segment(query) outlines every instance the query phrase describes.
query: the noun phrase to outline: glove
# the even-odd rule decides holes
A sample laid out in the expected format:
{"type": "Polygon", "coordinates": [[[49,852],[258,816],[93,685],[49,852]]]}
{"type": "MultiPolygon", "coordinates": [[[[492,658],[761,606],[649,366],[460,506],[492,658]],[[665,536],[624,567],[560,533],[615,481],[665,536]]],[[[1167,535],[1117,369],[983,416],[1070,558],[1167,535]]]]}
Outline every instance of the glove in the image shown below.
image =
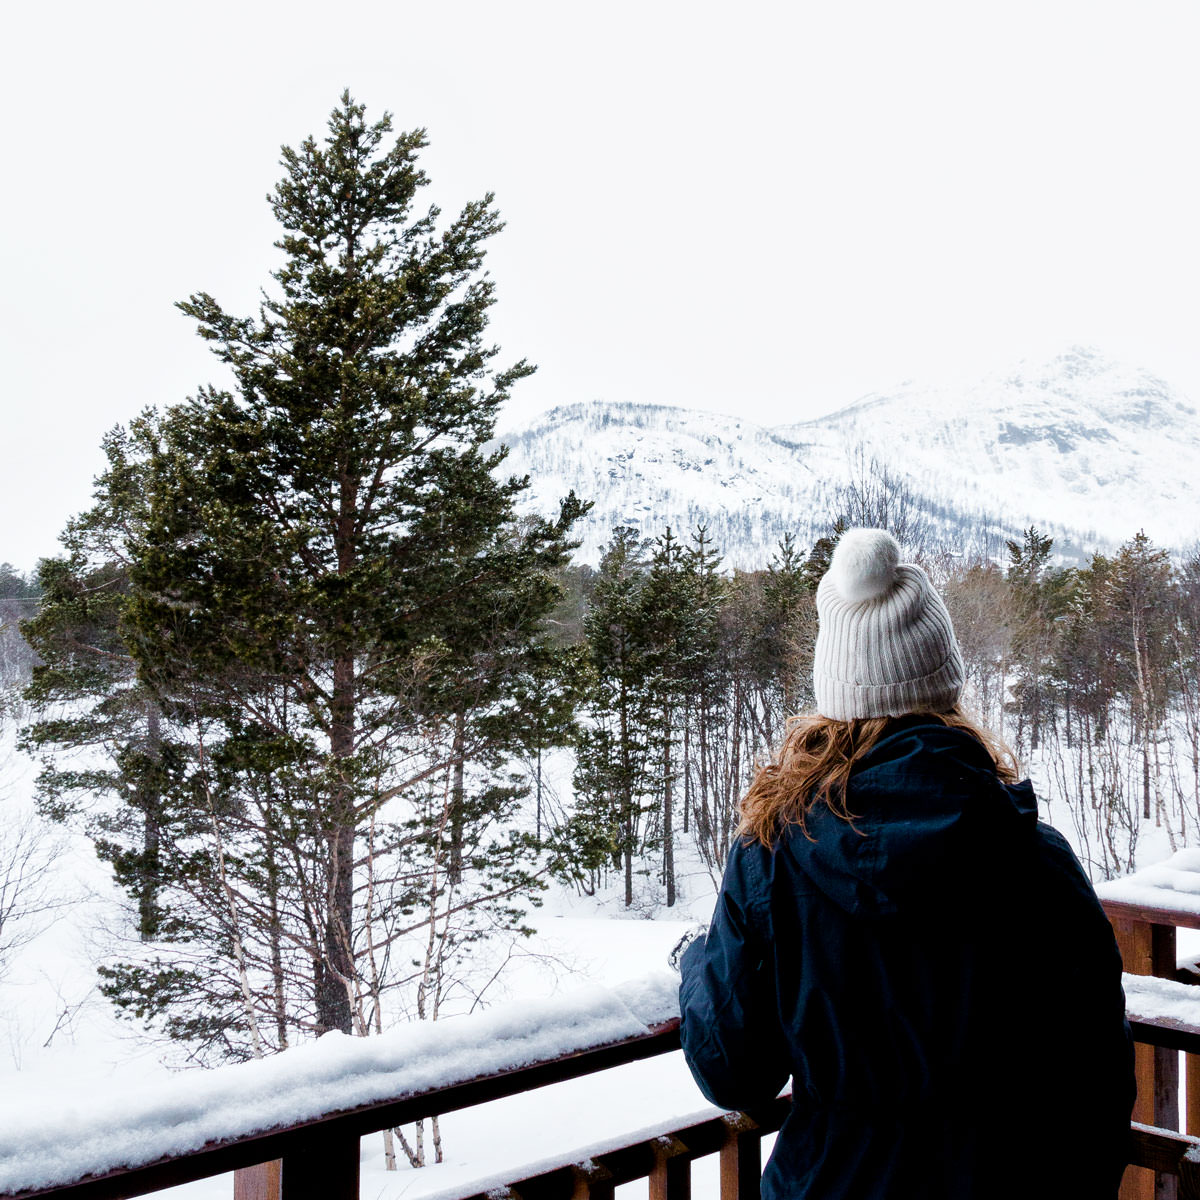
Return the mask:
{"type": "Polygon", "coordinates": [[[707,926],[699,924],[683,934],[670,951],[667,959],[669,967],[678,974],[681,970],[681,959],[691,944],[698,938],[706,938],[707,926]]]}

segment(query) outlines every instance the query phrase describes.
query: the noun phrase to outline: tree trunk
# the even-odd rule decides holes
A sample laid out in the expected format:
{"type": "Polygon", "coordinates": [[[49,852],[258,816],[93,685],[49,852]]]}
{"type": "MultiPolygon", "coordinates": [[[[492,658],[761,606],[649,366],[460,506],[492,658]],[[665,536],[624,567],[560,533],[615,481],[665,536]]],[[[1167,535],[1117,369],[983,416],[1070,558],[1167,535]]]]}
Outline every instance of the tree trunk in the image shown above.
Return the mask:
{"type": "Polygon", "coordinates": [[[628,700],[624,684],[622,684],[619,711],[620,743],[622,767],[621,797],[622,809],[622,828],[624,839],[624,900],[626,909],[631,907],[633,902],[632,869],[634,831],[633,793],[629,744],[630,733],[627,708],[628,700]]]}
{"type": "Polygon", "coordinates": [[[722,827],[716,834],[718,861],[723,865],[727,855],[729,830],[725,827],[731,814],[731,807],[736,804],[741,791],[741,754],[743,742],[741,731],[743,703],[743,688],[739,682],[736,689],[733,725],[733,751],[731,761],[729,784],[726,794],[726,803],[722,805],[722,827]]]}
{"type": "MultiPolygon", "coordinates": [[[[324,956],[326,968],[322,973],[317,1001],[317,1018],[322,1030],[338,1030],[349,1035],[353,1032],[352,1015],[348,984],[355,977],[351,940],[353,928],[353,869],[356,831],[350,782],[340,770],[333,791],[329,824],[326,834],[328,857],[327,908],[324,935],[324,956]]],[[[337,771],[353,755],[354,667],[352,656],[342,655],[334,660],[331,741],[331,754],[337,771]]]]}
{"type": "Polygon", "coordinates": [[[1151,793],[1150,753],[1147,738],[1144,732],[1142,749],[1143,769],[1143,819],[1148,819],[1152,816],[1151,793]]]}
{"type": "MultiPolygon", "coordinates": [[[[144,785],[140,788],[139,803],[143,819],[142,862],[138,887],[139,938],[143,941],[153,940],[157,935],[160,918],[157,897],[160,874],[160,824],[161,802],[157,778],[149,788],[144,785]]],[[[160,714],[157,704],[148,700],[145,704],[146,729],[145,750],[147,758],[156,764],[161,760],[161,735],[160,714]]]]}
{"type": "Polygon", "coordinates": [[[460,885],[462,878],[463,841],[463,815],[465,795],[465,713],[460,709],[454,713],[454,730],[452,752],[452,765],[450,828],[450,847],[446,881],[453,886],[460,885]]]}
{"type": "Polygon", "coordinates": [[[689,830],[689,815],[691,800],[690,728],[691,714],[691,706],[685,702],[683,725],[682,775],[684,787],[683,804],[683,834],[687,834],[689,830]]]}
{"type": "Polygon", "coordinates": [[[269,939],[278,1049],[287,1049],[289,1042],[286,1015],[286,998],[282,957],[281,934],[281,923],[278,905],[278,873],[277,850],[274,837],[268,829],[266,850],[267,854],[267,882],[270,917],[269,939]]]}
{"type": "MultiPolygon", "coordinates": [[[[323,955],[325,960],[317,1002],[317,1020],[322,1029],[353,1033],[353,1019],[350,990],[354,978],[353,943],[353,878],[356,826],[352,780],[348,777],[349,765],[355,751],[356,683],[354,652],[341,644],[334,649],[332,665],[332,692],[330,710],[330,748],[334,779],[326,828],[328,871],[323,955]]],[[[355,524],[357,513],[357,484],[344,463],[339,468],[339,510],[333,536],[338,576],[348,575],[356,565],[355,524]]],[[[349,273],[353,273],[354,244],[352,238],[348,250],[349,273]]]]}
{"type": "Polygon", "coordinates": [[[1149,819],[1151,815],[1150,761],[1151,709],[1147,662],[1143,643],[1141,613],[1134,608],[1132,626],[1135,661],[1136,680],[1139,696],[1141,711],[1143,771],[1143,819],[1149,819]]]}
{"type": "Polygon", "coordinates": [[[536,752],[536,839],[540,844],[541,838],[542,820],[542,749],[539,743],[536,752]]]}
{"type": "Polygon", "coordinates": [[[671,725],[672,715],[669,703],[664,706],[663,714],[664,730],[664,747],[663,768],[664,772],[663,813],[663,868],[667,907],[673,907],[676,899],[676,888],[673,847],[673,791],[671,751],[671,725]]]}
{"type": "Polygon", "coordinates": [[[355,838],[355,830],[352,824],[343,824],[328,836],[330,870],[324,952],[325,966],[321,979],[321,991],[317,998],[318,1022],[322,1031],[337,1030],[350,1035],[353,1031],[352,1010],[346,984],[354,977],[354,967],[350,944],[352,925],[353,861],[355,838]]]}

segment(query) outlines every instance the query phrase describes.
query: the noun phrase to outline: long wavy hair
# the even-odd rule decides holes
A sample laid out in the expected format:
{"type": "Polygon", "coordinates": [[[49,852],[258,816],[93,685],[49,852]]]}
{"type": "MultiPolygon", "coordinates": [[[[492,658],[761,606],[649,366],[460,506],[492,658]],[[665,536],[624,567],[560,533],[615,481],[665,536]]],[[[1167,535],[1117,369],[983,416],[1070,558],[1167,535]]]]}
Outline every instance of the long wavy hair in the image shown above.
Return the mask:
{"type": "MultiPolygon", "coordinates": [[[[887,730],[894,717],[859,718],[841,722],[815,714],[789,718],[784,742],[775,760],[759,768],[739,807],[737,834],[750,841],[758,841],[769,848],[777,842],[788,825],[798,825],[805,837],[812,840],[805,818],[816,804],[825,803],[834,814],[852,823],[855,817],[846,806],[847,784],[857,762],[871,750],[887,730]]],[[[918,714],[971,735],[987,749],[1001,782],[1016,783],[1019,774],[1012,750],[956,706],[947,712],[918,714]]]]}

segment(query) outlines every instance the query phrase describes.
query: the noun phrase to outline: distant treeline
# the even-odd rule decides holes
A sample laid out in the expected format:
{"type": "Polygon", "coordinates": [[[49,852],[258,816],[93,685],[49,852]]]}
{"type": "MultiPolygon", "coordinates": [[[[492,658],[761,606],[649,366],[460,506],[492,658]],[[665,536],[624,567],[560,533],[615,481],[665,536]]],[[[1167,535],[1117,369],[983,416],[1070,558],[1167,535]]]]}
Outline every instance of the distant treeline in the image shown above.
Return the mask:
{"type": "MultiPolygon", "coordinates": [[[[808,709],[816,624],[815,591],[845,518],[808,549],[785,536],[767,569],[723,575],[703,529],[684,545],[668,530],[653,542],[640,542],[633,530],[617,528],[598,571],[581,570],[579,637],[590,665],[576,774],[575,838],[597,879],[610,870],[623,872],[626,902],[633,902],[636,866],[653,861],[668,905],[674,897],[674,841],[680,831],[688,832],[715,873],[721,867],[735,821],[736,804],[758,764],[780,743],[788,716],[808,709]]],[[[954,620],[968,675],[967,705],[1012,746],[1035,777],[1043,797],[1066,803],[1083,853],[1098,876],[1131,869],[1142,820],[1166,827],[1173,844],[1200,837],[1200,552],[1176,561],[1139,532],[1110,556],[1096,554],[1085,568],[1055,566],[1052,540],[1032,528],[1006,545],[1004,561],[947,554],[928,541],[917,556],[941,588],[954,620]]]]}
{"type": "Polygon", "coordinates": [[[37,657],[20,633],[20,622],[34,613],[41,591],[36,576],[22,573],[10,563],[4,561],[0,566],[0,719],[9,714],[13,714],[19,706],[18,688],[27,682],[37,657]]]}

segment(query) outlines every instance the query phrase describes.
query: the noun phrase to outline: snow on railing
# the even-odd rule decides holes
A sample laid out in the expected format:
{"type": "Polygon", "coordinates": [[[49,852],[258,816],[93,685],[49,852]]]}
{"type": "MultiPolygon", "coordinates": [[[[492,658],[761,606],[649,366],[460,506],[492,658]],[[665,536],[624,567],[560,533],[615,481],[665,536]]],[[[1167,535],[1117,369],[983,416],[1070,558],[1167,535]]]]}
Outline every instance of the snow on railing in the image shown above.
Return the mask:
{"type": "Polygon", "coordinates": [[[1095,891],[1106,906],[1115,905],[1153,909],[1172,914],[1178,924],[1192,924],[1200,920],[1200,848],[1179,850],[1171,858],[1124,877],[1098,884],[1095,891]]]}
{"type": "Polygon", "coordinates": [[[1127,1016],[1131,1022],[1153,1025],[1161,1029],[1172,1029],[1200,1036],[1200,986],[1151,976],[1130,974],[1126,972],[1123,977],[1127,1016]]]}
{"type": "MultiPolygon", "coordinates": [[[[594,987],[550,1001],[510,1003],[475,1015],[407,1026],[367,1039],[331,1035],[264,1060],[203,1072],[187,1071],[166,1082],[122,1088],[118,1078],[102,1097],[61,1098],[44,1108],[13,1096],[0,1110],[0,1194],[25,1193],[60,1187],[71,1197],[126,1196],[282,1157],[285,1196],[311,1195],[313,1164],[329,1161],[328,1196],[357,1196],[358,1136],[395,1122],[469,1105],[678,1048],[678,976],[664,972],[608,990],[594,987]],[[288,1161],[299,1184],[288,1188],[288,1161]]],[[[685,1159],[720,1150],[723,1175],[746,1179],[728,1194],[752,1200],[757,1196],[758,1137],[779,1125],[787,1105],[769,1121],[701,1111],[585,1148],[567,1148],[552,1159],[526,1164],[520,1184],[499,1176],[475,1181],[476,1191],[454,1189],[461,1197],[511,1185],[523,1196],[566,1192],[611,1200],[613,1183],[649,1174],[667,1200],[673,1200],[667,1181],[686,1170],[685,1159]]],[[[1142,1069],[1181,1049],[1200,1056],[1200,987],[1155,976],[1125,974],[1127,1010],[1138,1040],[1139,1081],[1150,1084],[1142,1069]]],[[[1132,1163],[1169,1175],[1200,1170],[1200,1141],[1135,1122],[1132,1163]]],[[[1122,1195],[1153,1195],[1153,1175],[1128,1179],[1122,1195]]],[[[1153,1086],[1143,1092],[1148,1103],[1159,1089],[1153,1086]]]]}
{"type": "Polygon", "coordinates": [[[118,1076],[102,1096],[58,1097],[52,1105],[33,1107],[14,1094],[0,1108],[0,1193],[34,1190],[188,1154],[212,1144],[314,1120],[333,1113],[444,1088],[647,1034],[653,1028],[678,1018],[678,976],[666,971],[610,989],[596,986],[552,1000],[508,1003],[473,1015],[401,1026],[379,1036],[361,1038],[332,1034],[269,1058],[205,1071],[185,1071],[168,1081],[123,1089],[118,1076]]]}

